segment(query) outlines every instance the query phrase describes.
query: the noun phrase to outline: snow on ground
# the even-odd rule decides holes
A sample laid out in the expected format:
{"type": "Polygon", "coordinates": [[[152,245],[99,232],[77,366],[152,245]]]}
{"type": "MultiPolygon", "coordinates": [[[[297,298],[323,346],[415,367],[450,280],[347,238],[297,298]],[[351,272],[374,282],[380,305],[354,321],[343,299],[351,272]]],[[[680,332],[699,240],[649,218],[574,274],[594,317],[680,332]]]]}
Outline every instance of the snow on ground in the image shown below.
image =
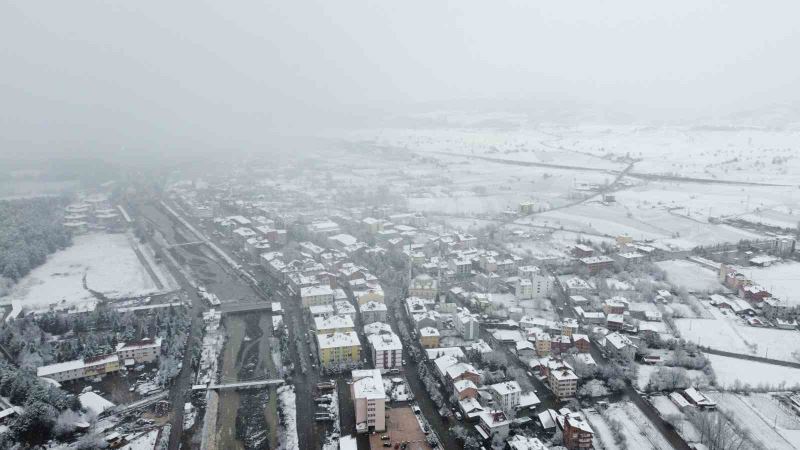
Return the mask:
{"type": "Polygon", "coordinates": [[[788,450],[800,448],[800,422],[795,414],[787,409],[779,402],[771,397],[771,394],[753,394],[746,396],[730,393],[714,392],[709,394],[718,404],[718,408],[728,414],[737,425],[739,429],[747,430],[754,441],[763,449],[788,450]]]}
{"type": "Polygon", "coordinates": [[[785,383],[785,388],[790,388],[800,383],[800,369],[780,366],[735,358],[706,354],[705,356],[710,360],[716,376],[718,386],[731,388],[738,379],[743,384],[748,384],[753,387],[765,385],[779,391],[781,383],[785,383]]]}
{"type": "Polygon", "coordinates": [[[151,246],[146,244],[141,243],[135,239],[131,239],[131,243],[138,248],[162,284],[165,291],[171,291],[181,289],[178,283],[174,278],[164,263],[160,264],[156,263],[155,254],[151,246]]]}
{"type": "Polygon", "coordinates": [[[620,427],[619,432],[625,437],[627,448],[634,449],[646,449],[669,450],[673,448],[663,437],[636,405],[628,401],[611,404],[607,410],[608,416],[617,422],[616,425],[620,427]]]}
{"type": "Polygon", "coordinates": [[[123,298],[145,296],[157,292],[157,286],[134,252],[126,235],[118,234],[101,234],[89,239],[78,248],[81,252],[81,257],[86,267],[85,271],[87,287],[110,298],[123,298]]]}
{"type": "Polygon", "coordinates": [[[725,225],[712,224],[691,219],[679,214],[674,214],[662,206],[642,204],[626,205],[618,202],[608,205],[597,202],[587,202],[578,205],[542,213],[531,218],[531,224],[544,225],[573,231],[599,234],[609,236],[628,235],[638,240],[653,240],[671,245],[676,248],[688,250],[700,245],[727,242],[737,242],[743,239],[754,239],[761,237],[753,233],[725,225]]]}
{"type": "Polygon", "coordinates": [[[649,401],[656,409],[661,417],[667,420],[674,425],[681,436],[688,442],[699,442],[699,433],[696,428],[689,422],[674,402],[666,395],[658,395],[650,398],[649,401]]]}
{"type": "Polygon", "coordinates": [[[800,294],[798,291],[797,286],[800,281],[800,263],[792,261],[774,264],[768,267],[746,267],[741,271],[750,278],[754,282],[766,288],[773,296],[782,300],[789,305],[794,306],[800,305],[800,294]]]}
{"type": "Polygon", "coordinates": [[[279,444],[278,448],[281,450],[294,450],[299,449],[298,431],[296,421],[296,397],[293,384],[286,386],[282,386],[277,389],[279,405],[279,410],[281,417],[281,429],[279,433],[279,444]]]}
{"type": "Polygon", "coordinates": [[[586,409],[583,412],[595,433],[593,443],[595,449],[616,450],[621,450],[624,448],[617,444],[616,444],[612,430],[612,426],[594,409],[586,409]]]}
{"type": "Polygon", "coordinates": [[[120,449],[122,450],[154,450],[159,434],[159,430],[155,429],[142,434],[135,437],[127,444],[120,449]]]}
{"type": "Polygon", "coordinates": [[[682,286],[691,292],[714,292],[723,290],[724,286],[718,281],[717,274],[710,269],[688,260],[666,260],[655,263],[666,272],[668,281],[678,287],[682,286]]]}
{"type": "Polygon", "coordinates": [[[782,205],[768,210],[762,210],[755,212],[737,216],[737,218],[748,222],[792,230],[796,229],[798,221],[800,223],[800,210],[792,209],[782,205]]]}
{"type": "Polygon", "coordinates": [[[94,415],[98,415],[105,410],[115,406],[113,403],[94,392],[87,392],[79,395],[79,398],[81,405],[94,415]]]}
{"type": "Polygon", "coordinates": [[[677,318],[680,317],[699,317],[692,309],[689,305],[675,302],[673,302],[664,306],[665,310],[672,312],[673,316],[677,318]]]}
{"type": "MultiPolygon", "coordinates": [[[[658,370],[663,365],[657,365],[637,364],[638,368],[637,374],[636,387],[641,391],[645,391],[646,388],[650,380],[651,374],[658,370]]],[[[699,388],[703,388],[709,386],[708,377],[700,370],[687,370],[687,375],[692,381],[692,386],[699,388]]],[[[666,358],[668,356],[662,356],[662,358],[666,358]]]]}
{"type": "Polygon", "coordinates": [[[753,355],[794,362],[800,361],[800,332],[793,330],[783,330],[772,328],[753,327],[745,324],[742,320],[729,313],[726,314],[714,307],[709,307],[708,310],[715,319],[675,319],[675,323],[682,337],[703,346],[707,346],[714,349],[736,353],[753,355]]]}
{"type": "Polygon", "coordinates": [[[111,298],[119,298],[145,296],[160,292],[144,266],[140,263],[125,234],[108,234],[94,233],[75,237],[71,247],[57,252],[50,256],[45,264],[33,270],[14,287],[6,300],[10,299],[15,309],[44,310],[56,303],[59,307],[81,310],[92,310],[97,300],[84,286],[84,277],[88,288],[111,298]]]}

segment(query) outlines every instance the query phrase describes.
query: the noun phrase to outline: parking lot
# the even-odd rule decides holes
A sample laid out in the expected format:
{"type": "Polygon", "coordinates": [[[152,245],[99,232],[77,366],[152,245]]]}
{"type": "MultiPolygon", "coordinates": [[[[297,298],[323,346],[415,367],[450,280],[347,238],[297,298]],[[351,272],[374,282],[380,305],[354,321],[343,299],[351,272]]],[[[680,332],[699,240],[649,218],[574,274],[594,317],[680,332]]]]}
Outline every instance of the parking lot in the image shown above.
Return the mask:
{"type": "Polygon", "coordinates": [[[407,442],[406,450],[430,450],[431,446],[426,442],[426,436],[420,427],[416,417],[410,405],[388,409],[386,411],[386,431],[382,433],[376,433],[370,436],[369,442],[371,450],[380,450],[385,449],[384,443],[390,443],[391,448],[400,448],[402,442],[407,442]],[[388,441],[380,439],[384,435],[389,437],[388,441]]]}

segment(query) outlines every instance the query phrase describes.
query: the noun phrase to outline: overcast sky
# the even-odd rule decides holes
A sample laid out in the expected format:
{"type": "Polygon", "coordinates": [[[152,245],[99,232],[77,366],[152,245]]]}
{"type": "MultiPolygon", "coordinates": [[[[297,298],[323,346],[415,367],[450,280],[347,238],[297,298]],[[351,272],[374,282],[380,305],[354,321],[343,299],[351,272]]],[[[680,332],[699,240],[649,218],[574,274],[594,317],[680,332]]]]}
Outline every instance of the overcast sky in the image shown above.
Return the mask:
{"type": "Polygon", "coordinates": [[[73,151],[80,148],[232,146],[257,143],[266,130],[322,124],[375,107],[391,110],[401,104],[458,99],[570,100],[659,116],[665,113],[705,115],[800,101],[800,4],[796,1],[572,1],[401,1],[147,1],[56,1],[6,0],[0,3],[0,152],[73,151]]]}

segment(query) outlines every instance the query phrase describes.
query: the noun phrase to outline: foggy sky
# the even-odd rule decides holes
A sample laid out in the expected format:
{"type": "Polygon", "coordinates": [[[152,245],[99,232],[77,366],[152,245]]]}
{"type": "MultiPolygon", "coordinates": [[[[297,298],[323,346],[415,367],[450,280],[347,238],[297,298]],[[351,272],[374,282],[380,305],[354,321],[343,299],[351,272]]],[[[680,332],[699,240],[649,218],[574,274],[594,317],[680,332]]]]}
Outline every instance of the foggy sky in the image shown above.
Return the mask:
{"type": "Polygon", "coordinates": [[[558,103],[566,100],[630,112],[642,117],[703,116],[800,101],[800,32],[797,23],[800,7],[796,1],[576,1],[411,1],[395,2],[373,1],[56,1],[5,0],[0,6],[0,155],[93,151],[112,152],[124,148],[172,149],[221,148],[260,144],[271,130],[295,130],[344,123],[347,118],[400,110],[419,102],[484,99],[558,103]]]}

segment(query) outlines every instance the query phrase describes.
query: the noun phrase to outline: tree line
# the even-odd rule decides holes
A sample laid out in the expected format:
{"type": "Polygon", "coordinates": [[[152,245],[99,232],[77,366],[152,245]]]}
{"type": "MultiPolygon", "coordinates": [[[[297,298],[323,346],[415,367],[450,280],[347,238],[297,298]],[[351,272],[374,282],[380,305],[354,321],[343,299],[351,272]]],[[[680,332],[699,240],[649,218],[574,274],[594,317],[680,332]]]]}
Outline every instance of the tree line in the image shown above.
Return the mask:
{"type": "Polygon", "coordinates": [[[162,337],[162,355],[160,359],[159,382],[166,385],[179,372],[191,319],[185,309],[173,307],[154,309],[145,314],[128,311],[123,313],[101,302],[94,311],[77,314],[50,312],[40,315],[32,315],[8,321],[0,327],[0,343],[23,369],[35,370],[39,366],[76,359],[114,353],[119,342],[137,341],[145,338],[162,337]]]}
{"type": "Polygon", "coordinates": [[[0,434],[0,448],[9,448],[19,443],[30,443],[35,444],[44,442],[55,434],[66,434],[73,431],[70,427],[74,428],[74,420],[61,420],[74,416],[82,407],[77,397],[37,378],[34,373],[12,366],[5,362],[0,362],[0,395],[7,397],[12,404],[24,407],[24,411],[18,415],[11,418],[8,424],[10,432],[0,434]]]}
{"type": "Polygon", "coordinates": [[[34,268],[44,263],[48,255],[71,244],[71,237],[63,225],[63,208],[67,200],[58,196],[38,198],[0,201],[0,275],[15,282],[26,275],[34,268]]]}

